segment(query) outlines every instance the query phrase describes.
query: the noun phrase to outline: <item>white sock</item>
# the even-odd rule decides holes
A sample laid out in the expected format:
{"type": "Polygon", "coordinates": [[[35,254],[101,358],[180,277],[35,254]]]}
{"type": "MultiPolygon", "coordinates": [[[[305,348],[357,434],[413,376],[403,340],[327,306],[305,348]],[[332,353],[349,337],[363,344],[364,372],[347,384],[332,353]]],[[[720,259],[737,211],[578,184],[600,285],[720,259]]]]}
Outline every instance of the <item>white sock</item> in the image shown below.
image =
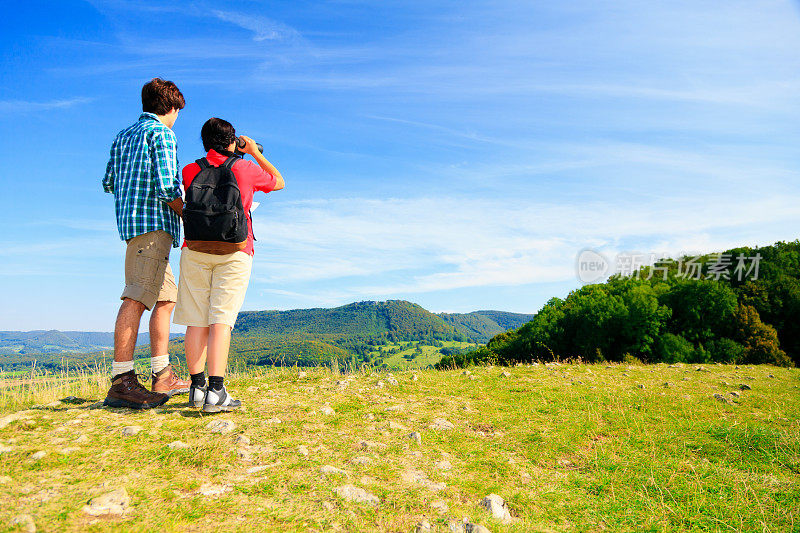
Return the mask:
{"type": "Polygon", "coordinates": [[[170,364],[169,358],[169,354],[159,356],[151,357],[151,367],[152,373],[156,373],[156,374],[165,368],[170,364]]]}
{"type": "Polygon", "coordinates": [[[112,377],[116,376],[123,373],[133,370],[134,364],[133,360],[129,361],[122,362],[112,361],[112,377]]]}

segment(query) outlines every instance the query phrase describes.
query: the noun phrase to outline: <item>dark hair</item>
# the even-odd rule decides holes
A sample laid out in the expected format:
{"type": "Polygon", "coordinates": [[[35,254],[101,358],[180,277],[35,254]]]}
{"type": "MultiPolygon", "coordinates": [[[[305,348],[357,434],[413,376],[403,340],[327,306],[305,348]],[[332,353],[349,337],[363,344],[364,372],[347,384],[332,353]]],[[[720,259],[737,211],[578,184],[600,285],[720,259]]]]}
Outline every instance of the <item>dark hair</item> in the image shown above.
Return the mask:
{"type": "Polygon", "coordinates": [[[201,137],[204,149],[208,151],[212,149],[220,153],[226,153],[228,148],[236,139],[236,135],[234,127],[228,122],[220,118],[212,117],[203,124],[201,131],[201,137]]]}
{"type": "Polygon", "coordinates": [[[173,109],[183,109],[185,106],[185,101],[183,95],[174,83],[160,78],[154,78],[142,87],[142,108],[144,112],[149,112],[159,115],[164,115],[168,113],[173,109]]]}

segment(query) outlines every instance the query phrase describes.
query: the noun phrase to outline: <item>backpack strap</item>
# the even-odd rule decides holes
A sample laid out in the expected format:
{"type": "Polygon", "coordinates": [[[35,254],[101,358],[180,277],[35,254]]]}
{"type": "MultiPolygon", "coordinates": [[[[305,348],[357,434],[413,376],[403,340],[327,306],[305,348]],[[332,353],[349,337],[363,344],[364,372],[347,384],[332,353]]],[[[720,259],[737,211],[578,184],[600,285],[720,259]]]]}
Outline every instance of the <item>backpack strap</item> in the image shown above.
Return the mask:
{"type": "Polygon", "coordinates": [[[219,167],[222,168],[226,168],[230,170],[232,170],[233,165],[240,159],[238,156],[231,156],[226,159],[226,161],[219,167]]]}
{"type": "Polygon", "coordinates": [[[197,160],[196,159],[196,164],[199,166],[201,171],[206,168],[210,168],[210,164],[206,158],[202,158],[197,160]]]}

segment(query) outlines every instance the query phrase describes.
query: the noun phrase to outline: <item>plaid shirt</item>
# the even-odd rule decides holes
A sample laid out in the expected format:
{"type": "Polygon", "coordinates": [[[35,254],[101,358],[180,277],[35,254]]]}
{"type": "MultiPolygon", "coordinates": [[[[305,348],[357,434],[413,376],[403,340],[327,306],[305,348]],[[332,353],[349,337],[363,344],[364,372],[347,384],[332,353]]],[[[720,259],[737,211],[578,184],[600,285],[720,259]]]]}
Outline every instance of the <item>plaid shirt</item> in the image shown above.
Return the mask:
{"type": "Polygon", "coordinates": [[[104,191],[115,195],[116,218],[121,240],[127,240],[150,231],[163,230],[172,235],[174,248],[179,246],[180,232],[180,218],[167,204],[181,196],[180,181],[178,173],[177,140],[172,130],[160,122],[155,114],[146,112],[141,114],[137,122],[119,133],[113,143],[103,183],[104,191]]]}

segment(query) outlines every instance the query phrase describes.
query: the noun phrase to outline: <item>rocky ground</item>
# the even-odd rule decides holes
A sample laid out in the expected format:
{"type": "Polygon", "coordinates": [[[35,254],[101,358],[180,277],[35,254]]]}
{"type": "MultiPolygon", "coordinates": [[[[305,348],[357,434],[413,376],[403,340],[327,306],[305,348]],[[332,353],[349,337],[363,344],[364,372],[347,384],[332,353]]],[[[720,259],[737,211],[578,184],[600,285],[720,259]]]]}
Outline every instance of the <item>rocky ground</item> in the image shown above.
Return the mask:
{"type": "Polygon", "coordinates": [[[245,402],[245,411],[209,416],[187,406],[185,394],[152,411],[101,408],[104,379],[87,380],[75,394],[35,405],[35,390],[14,403],[13,387],[5,391],[0,419],[0,529],[39,531],[576,531],[684,530],[795,531],[800,527],[800,371],[770,367],[575,365],[548,364],[504,368],[339,375],[328,370],[269,369],[231,377],[228,388],[245,402]]]}

